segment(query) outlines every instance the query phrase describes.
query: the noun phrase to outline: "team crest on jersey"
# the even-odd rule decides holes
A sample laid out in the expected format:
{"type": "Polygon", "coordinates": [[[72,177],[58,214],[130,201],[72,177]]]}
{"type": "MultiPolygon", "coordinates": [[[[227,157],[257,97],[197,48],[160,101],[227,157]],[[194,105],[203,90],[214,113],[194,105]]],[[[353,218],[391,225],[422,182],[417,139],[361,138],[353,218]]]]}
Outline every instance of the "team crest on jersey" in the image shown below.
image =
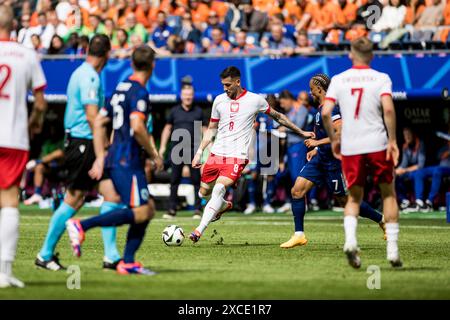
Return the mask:
{"type": "Polygon", "coordinates": [[[80,153],[84,154],[83,153],[85,152],[86,148],[86,146],[84,145],[80,145],[79,148],[80,153]]]}
{"type": "Polygon", "coordinates": [[[146,189],[142,188],[140,192],[141,192],[141,196],[142,200],[147,201],[148,201],[149,197],[149,193],[148,189],[144,188],[146,189]]]}
{"type": "Polygon", "coordinates": [[[320,115],[319,111],[316,115],[316,121],[315,119],[317,126],[319,123],[320,119],[320,115]]]}
{"type": "Polygon", "coordinates": [[[90,89],[88,93],[88,97],[91,99],[96,99],[97,95],[97,93],[95,89],[90,89]]]}
{"type": "Polygon", "coordinates": [[[239,111],[239,103],[237,102],[231,102],[230,105],[230,111],[234,113],[239,111]]]}

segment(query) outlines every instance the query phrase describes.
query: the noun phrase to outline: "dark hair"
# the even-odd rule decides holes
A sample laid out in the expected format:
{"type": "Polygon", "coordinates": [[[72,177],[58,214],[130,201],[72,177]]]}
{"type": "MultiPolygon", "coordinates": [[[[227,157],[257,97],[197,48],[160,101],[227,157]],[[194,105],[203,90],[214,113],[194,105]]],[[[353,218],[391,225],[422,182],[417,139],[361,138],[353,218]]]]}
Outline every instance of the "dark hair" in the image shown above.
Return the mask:
{"type": "Polygon", "coordinates": [[[55,34],[52,38],[50,44],[50,45],[47,51],[47,54],[61,54],[64,52],[65,48],[63,39],[58,35],[55,34]],[[54,47],[53,42],[53,41],[55,38],[59,39],[61,43],[61,47],[59,48],[54,47]]]}
{"type": "Polygon", "coordinates": [[[312,83],[315,85],[320,86],[323,90],[327,91],[328,88],[331,80],[330,79],[326,74],[315,74],[311,79],[312,83]]]}
{"type": "Polygon", "coordinates": [[[102,34],[95,34],[89,43],[88,55],[102,58],[103,57],[107,56],[108,52],[111,50],[111,46],[109,38],[106,35],[102,34]]]}
{"type": "Polygon", "coordinates": [[[143,45],[138,47],[133,51],[132,56],[132,62],[135,69],[135,70],[140,71],[146,71],[151,70],[153,66],[153,62],[155,58],[155,51],[147,45],[143,45]]]}
{"type": "Polygon", "coordinates": [[[218,26],[214,26],[213,25],[212,30],[219,30],[223,35],[224,31],[222,27],[217,25],[218,26]]]}
{"type": "Polygon", "coordinates": [[[228,67],[222,71],[220,75],[221,79],[224,79],[228,77],[235,78],[240,78],[241,74],[238,68],[234,66],[230,66],[228,67]]]}
{"type": "Polygon", "coordinates": [[[294,95],[288,90],[286,89],[282,91],[281,92],[279,95],[279,99],[288,99],[295,100],[294,95]]]}

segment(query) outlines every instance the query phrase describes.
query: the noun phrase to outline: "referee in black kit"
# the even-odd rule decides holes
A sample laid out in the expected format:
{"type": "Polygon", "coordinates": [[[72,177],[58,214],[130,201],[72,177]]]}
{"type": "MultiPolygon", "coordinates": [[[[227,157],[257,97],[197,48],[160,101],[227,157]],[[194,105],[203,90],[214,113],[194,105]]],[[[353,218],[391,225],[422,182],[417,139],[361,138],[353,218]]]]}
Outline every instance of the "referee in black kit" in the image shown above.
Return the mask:
{"type": "Polygon", "coordinates": [[[162,217],[170,219],[176,216],[177,202],[177,194],[182,175],[183,168],[186,164],[190,170],[190,175],[191,181],[194,187],[195,197],[195,212],[193,218],[201,219],[201,200],[198,195],[200,184],[200,169],[194,169],[191,165],[191,161],[195,154],[197,145],[201,142],[202,133],[207,129],[208,119],[205,115],[200,107],[194,104],[194,89],[191,77],[186,77],[182,79],[181,98],[181,104],[175,106],[171,109],[167,118],[167,122],[162,132],[159,154],[163,159],[169,140],[169,136],[172,143],[169,155],[171,170],[171,185],[169,203],[169,211],[162,217]]]}

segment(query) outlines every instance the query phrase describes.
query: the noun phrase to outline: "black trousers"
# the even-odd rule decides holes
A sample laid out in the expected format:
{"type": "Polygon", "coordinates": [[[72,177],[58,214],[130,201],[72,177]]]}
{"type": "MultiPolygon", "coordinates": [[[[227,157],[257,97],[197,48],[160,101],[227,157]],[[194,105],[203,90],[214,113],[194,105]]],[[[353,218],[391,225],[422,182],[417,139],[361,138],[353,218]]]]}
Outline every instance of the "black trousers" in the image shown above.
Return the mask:
{"type": "MultiPolygon", "coordinates": [[[[172,171],[171,176],[171,187],[169,201],[169,210],[176,210],[177,206],[177,194],[179,185],[181,181],[182,175],[182,170],[185,164],[175,164],[171,161],[171,167],[172,171]]],[[[195,210],[201,210],[201,200],[198,195],[200,187],[200,181],[201,177],[200,173],[200,169],[194,169],[190,164],[186,164],[189,166],[191,179],[192,183],[194,187],[195,197],[195,210]]]]}

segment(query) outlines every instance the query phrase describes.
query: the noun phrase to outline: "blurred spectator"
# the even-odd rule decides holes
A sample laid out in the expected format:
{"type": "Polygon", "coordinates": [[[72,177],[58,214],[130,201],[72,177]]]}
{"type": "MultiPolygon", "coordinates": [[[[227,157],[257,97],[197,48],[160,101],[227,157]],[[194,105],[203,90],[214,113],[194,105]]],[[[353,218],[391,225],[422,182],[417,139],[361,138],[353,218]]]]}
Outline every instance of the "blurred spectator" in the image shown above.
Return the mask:
{"type": "Polygon", "coordinates": [[[252,0],[242,0],[242,22],[241,27],[244,31],[261,33],[266,29],[268,22],[268,17],[266,13],[254,9],[252,5],[252,0]]]}
{"type": "Polygon", "coordinates": [[[284,55],[292,55],[294,51],[295,45],[293,41],[283,35],[283,31],[282,26],[278,25],[273,25],[271,28],[271,33],[269,37],[264,37],[261,41],[261,45],[265,53],[269,54],[284,55]]]}
{"type": "Polygon", "coordinates": [[[127,1],[125,0],[117,0],[115,5],[114,7],[115,11],[114,13],[115,17],[114,19],[117,25],[117,26],[122,27],[125,25],[125,18],[127,13],[126,8],[127,10],[127,1]]]}
{"type": "Polygon", "coordinates": [[[81,54],[79,51],[79,37],[77,33],[75,32],[74,32],[70,34],[66,44],[66,47],[64,53],[67,54],[74,55],[81,54]]]}
{"type": "Polygon", "coordinates": [[[171,34],[173,34],[173,29],[169,26],[168,25],[166,19],[166,13],[162,11],[159,11],[157,15],[157,27],[155,28],[150,40],[150,43],[152,47],[159,49],[165,49],[167,46],[167,41],[171,34]]]}
{"type": "Polygon", "coordinates": [[[199,30],[193,25],[191,13],[187,12],[183,14],[181,25],[181,28],[179,32],[179,36],[185,41],[195,43],[193,44],[197,45],[201,44],[201,39],[202,35],[200,30],[199,30]]]}
{"type": "Polygon", "coordinates": [[[327,2],[324,0],[317,0],[317,3],[311,7],[312,13],[311,22],[309,26],[309,30],[315,32],[327,32],[335,26],[334,21],[335,14],[337,10],[336,7],[338,6],[332,1],[327,2]]]}
{"type": "Polygon", "coordinates": [[[240,31],[242,23],[242,13],[239,7],[241,0],[230,0],[230,2],[228,6],[228,10],[225,17],[225,24],[230,32],[235,32],[240,31]]]}
{"type": "MultiPolygon", "coordinates": [[[[135,13],[131,12],[129,13],[128,13],[126,17],[124,29],[127,30],[127,31],[130,41],[133,36],[136,36],[141,37],[140,38],[143,43],[147,41],[147,32],[145,28],[142,24],[138,23],[136,17],[135,13]]],[[[158,22],[159,24],[159,19],[158,22]]]]}
{"type": "Polygon", "coordinates": [[[55,34],[59,36],[64,39],[68,36],[69,32],[69,31],[66,25],[59,20],[56,11],[52,10],[53,11],[48,11],[47,14],[48,26],[53,29],[53,34],[55,34]]]}
{"type": "Polygon", "coordinates": [[[80,31],[80,35],[85,35],[91,38],[96,34],[105,34],[106,32],[105,27],[101,20],[99,16],[95,14],[90,14],[89,17],[89,27],[87,26],[83,26],[80,31]]]}
{"type": "Polygon", "coordinates": [[[47,54],[51,55],[55,55],[64,54],[65,52],[65,48],[63,39],[58,35],[55,34],[52,39],[51,42],[51,43],[47,51],[47,54]]]}
{"type": "Polygon", "coordinates": [[[254,45],[254,43],[250,43],[248,40],[246,31],[241,31],[236,33],[235,37],[236,41],[236,45],[232,50],[232,52],[238,54],[238,53],[249,54],[262,53],[262,48],[254,45]]]}
{"type": "Polygon", "coordinates": [[[206,51],[207,52],[211,54],[217,54],[230,53],[232,49],[231,45],[228,41],[224,39],[224,33],[221,27],[214,27],[211,34],[212,36],[212,40],[211,42],[208,38],[204,38],[202,42],[203,47],[206,51]]]}
{"type": "Polygon", "coordinates": [[[383,8],[381,16],[376,23],[372,26],[371,30],[378,32],[391,32],[396,30],[402,27],[406,14],[406,8],[403,4],[403,0],[389,0],[387,4],[383,8]]]}
{"type": "Polygon", "coordinates": [[[31,16],[30,25],[33,27],[37,26],[40,24],[39,19],[39,15],[41,14],[45,14],[49,11],[53,10],[52,1],[50,0],[38,0],[36,4],[36,6],[35,10],[32,14],[31,16]]]}
{"type": "Polygon", "coordinates": [[[228,10],[228,6],[226,2],[227,1],[223,1],[219,0],[220,1],[214,0],[203,0],[203,3],[207,5],[210,11],[212,11],[216,12],[218,16],[221,23],[223,23],[228,10]]]}
{"type": "MultiPolygon", "coordinates": [[[[66,25],[69,29],[81,29],[83,25],[88,26],[89,26],[89,12],[87,9],[83,8],[78,4],[78,0],[69,0],[69,3],[71,7],[71,9],[68,14],[65,21],[66,25]]],[[[65,20],[60,17],[58,18],[63,21],[65,20]]]]}
{"type": "Polygon", "coordinates": [[[44,184],[44,178],[46,177],[53,178],[57,176],[58,172],[61,168],[64,158],[64,143],[63,139],[58,139],[56,132],[52,136],[43,143],[41,153],[38,159],[29,161],[26,165],[27,172],[28,171],[34,172],[33,182],[34,184],[34,194],[23,202],[26,206],[38,203],[43,200],[42,195],[42,188],[44,184]]]}
{"type": "Polygon", "coordinates": [[[39,35],[37,34],[33,34],[31,37],[31,42],[34,50],[40,54],[45,54],[46,52],[46,50],[42,45],[41,39],[39,35]]]}
{"type": "Polygon", "coordinates": [[[29,1],[23,1],[21,8],[21,10],[19,14],[21,17],[25,15],[28,15],[30,18],[33,12],[32,11],[31,2],[29,1]]]}
{"type": "Polygon", "coordinates": [[[366,26],[364,23],[365,22],[355,21],[356,22],[352,23],[351,28],[347,31],[345,35],[345,39],[348,41],[352,41],[358,38],[363,37],[368,35],[368,32],[366,26]]]}
{"type": "Polygon", "coordinates": [[[32,28],[32,33],[38,35],[40,38],[42,45],[43,48],[48,48],[50,44],[52,38],[55,32],[53,26],[49,25],[46,14],[42,12],[38,14],[37,20],[37,24],[36,26],[32,28]]]}
{"type": "Polygon", "coordinates": [[[79,37],[78,54],[84,55],[88,52],[87,51],[89,44],[89,37],[84,35],[82,35],[79,37]]]}
{"type": "Polygon", "coordinates": [[[425,1],[423,0],[407,0],[407,7],[404,21],[405,25],[414,25],[425,9],[425,1]]]}
{"type": "Polygon", "coordinates": [[[272,26],[275,25],[279,25],[282,27],[283,31],[283,35],[294,40],[295,38],[295,26],[287,24],[285,24],[285,20],[283,15],[280,13],[272,16],[269,19],[268,29],[271,30],[272,26]]]}
{"type": "Polygon", "coordinates": [[[302,11],[300,7],[296,2],[297,1],[276,0],[275,2],[274,0],[274,4],[268,13],[270,17],[276,14],[282,14],[287,24],[292,24],[294,25],[300,21],[302,13],[301,11],[302,11]]]}
{"type": "Polygon", "coordinates": [[[108,18],[104,20],[104,32],[113,42],[116,36],[116,27],[113,19],[109,18],[108,18]]]}
{"type": "Polygon", "coordinates": [[[30,26],[30,17],[27,13],[21,17],[21,24],[22,28],[19,31],[17,41],[25,46],[29,48],[32,48],[33,46],[31,42],[31,35],[33,34],[33,30],[30,26]]]}
{"type": "MultiPolygon", "coordinates": [[[[395,171],[396,175],[396,179],[395,181],[397,194],[400,204],[400,208],[405,211],[410,207],[410,202],[406,195],[405,184],[407,180],[413,180],[415,185],[417,181],[416,176],[418,170],[424,167],[426,158],[424,142],[420,140],[410,128],[404,128],[403,131],[404,142],[402,150],[402,159],[400,165],[395,171]]],[[[419,189],[415,186],[416,191],[419,189]]],[[[418,198],[416,193],[416,199],[418,198]]]]}
{"type": "Polygon", "coordinates": [[[119,58],[125,58],[131,56],[131,51],[130,47],[128,43],[128,35],[125,29],[118,29],[116,33],[116,38],[114,42],[112,44],[112,53],[114,57],[119,58]]]}
{"type": "Polygon", "coordinates": [[[314,52],[316,50],[314,46],[312,46],[311,42],[309,39],[306,31],[302,30],[303,31],[298,32],[296,38],[296,46],[293,53],[301,55],[302,54],[308,54],[314,52]]]}
{"type": "Polygon", "coordinates": [[[296,2],[298,6],[302,13],[301,16],[300,21],[297,23],[296,28],[297,31],[302,30],[307,30],[312,18],[313,14],[313,4],[310,2],[306,0],[297,0],[296,2]]]}
{"type": "Polygon", "coordinates": [[[152,26],[152,21],[156,20],[157,13],[158,11],[156,7],[151,7],[149,0],[138,0],[138,6],[136,12],[135,11],[137,21],[144,26],[147,30],[148,31],[150,31],[152,26]]]}
{"type": "Polygon", "coordinates": [[[356,20],[357,12],[358,8],[356,4],[354,2],[346,0],[338,0],[338,4],[335,8],[336,12],[335,13],[335,19],[336,27],[345,30],[349,28],[352,22],[356,20]]]}
{"type": "Polygon", "coordinates": [[[414,26],[414,31],[411,36],[412,41],[429,41],[432,37],[432,33],[436,32],[439,25],[441,25],[444,20],[444,11],[446,3],[446,0],[433,0],[432,5],[426,7],[414,26]]]}
{"type": "Polygon", "coordinates": [[[68,16],[72,13],[73,9],[71,4],[70,4],[68,0],[59,0],[57,6],[56,4],[55,10],[57,14],[59,20],[65,22],[67,21],[68,16]]]}
{"type": "Polygon", "coordinates": [[[207,5],[203,3],[202,3],[198,0],[189,0],[188,5],[190,12],[191,12],[192,18],[194,24],[197,28],[201,29],[201,25],[202,23],[206,23],[208,18],[209,13],[209,9],[207,5]]]}
{"type": "Polygon", "coordinates": [[[207,26],[204,30],[202,36],[203,38],[207,38],[212,39],[212,35],[211,34],[214,27],[221,27],[224,32],[224,36],[227,40],[228,39],[228,35],[227,30],[225,25],[219,22],[219,17],[217,13],[213,11],[210,11],[208,18],[207,26]]]}

